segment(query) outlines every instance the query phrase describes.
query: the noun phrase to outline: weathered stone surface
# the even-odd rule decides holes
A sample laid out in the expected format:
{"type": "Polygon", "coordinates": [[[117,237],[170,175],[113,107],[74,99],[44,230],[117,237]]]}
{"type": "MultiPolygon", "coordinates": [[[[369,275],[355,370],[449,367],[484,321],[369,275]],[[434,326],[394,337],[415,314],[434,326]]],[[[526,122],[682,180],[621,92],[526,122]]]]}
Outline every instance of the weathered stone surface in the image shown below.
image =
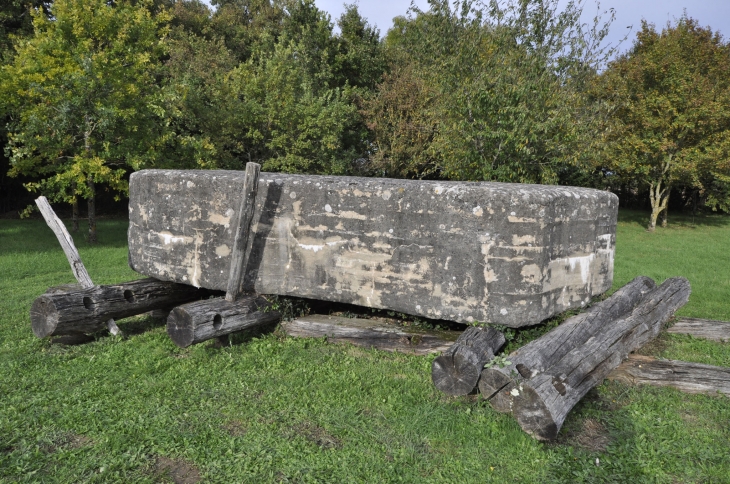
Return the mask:
{"type": "MultiPolygon", "coordinates": [[[[257,201],[249,239],[245,286],[260,293],[290,295],[390,309],[421,316],[464,322],[485,321],[516,327],[535,324],[551,315],[582,305],[611,287],[618,198],[604,191],[569,187],[492,183],[445,182],[260,173],[257,201]]],[[[235,231],[234,222],[243,191],[244,171],[213,171],[142,170],[133,174],[130,181],[129,263],[134,270],[153,277],[219,290],[226,290],[235,231]]]]}

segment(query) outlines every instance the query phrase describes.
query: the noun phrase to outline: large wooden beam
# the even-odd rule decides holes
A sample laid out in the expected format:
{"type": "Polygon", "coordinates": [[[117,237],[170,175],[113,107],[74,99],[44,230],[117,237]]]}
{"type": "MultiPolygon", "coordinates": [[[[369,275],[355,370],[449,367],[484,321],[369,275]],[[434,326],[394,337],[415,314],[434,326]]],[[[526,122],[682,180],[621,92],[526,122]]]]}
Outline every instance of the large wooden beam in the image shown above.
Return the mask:
{"type": "Polygon", "coordinates": [[[682,318],[669,328],[667,330],[668,333],[679,334],[687,334],[697,338],[706,339],[721,342],[730,342],[730,322],[690,318],[682,318]]]}
{"type": "Polygon", "coordinates": [[[244,291],[244,280],[248,259],[246,251],[249,239],[250,227],[254,212],[260,169],[260,165],[253,163],[246,163],[244,191],[236,225],[236,233],[232,250],[230,270],[225,299],[230,302],[235,301],[244,291]]]}
{"type": "Polygon", "coordinates": [[[212,299],[198,301],[176,307],[171,311],[167,319],[167,330],[168,334],[175,344],[182,348],[214,338],[219,337],[260,325],[278,321],[282,318],[279,312],[271,309],[267,300],[260,296],[248,295],[242,296],[232,302],[225,299],[212,299]]]}
{"type": "Polygon", "coordinates": [[[168,309],[177,305],[200,298],[209,292],[189,286],[149,278],[115,285],[104,285],[70,291],[48,293],[40,296],[32,304],[30,314],[33,333],[40,338],[50,336],[97,332],[104,328],[108,320],[128,317],[159,309],[168,309]]]}
{"type": "Polygon", "coordinates": [[[368,348],[373,347],[381,350],[419,355],[431,354],[447,350],[452,346],[457,337],[453,332],[421,330],[409,327],[400,326],[373,319],[346,318],[342,317],[315,314],[298,318],[291,321],[282,322],[281,327],[289,336],[317,338],[326,337],[329,342],[345,342],[368,348]]]}
{"type": "Polygon", "coordinates": [[[628,359],[608,375],[608,379],[631,384],[636,384],[675,388],[686,393],[723,394],[730,395],[730,368],[673,360],[656,359],[652,357],[632,354],[628,359]]]}
{"type": "Polygon", "coordinates": [[[498,411],[507,412],[511,411],[511,396],[501,390],[519,379],[529,379],[553,366],[570,352],[598,334],[617,319],[632,311],[643,299],[646,294],[655,288],[655,282],[647,277],[639,276],[618,290],[605,300],[594,304],[586,311],[570,318],[554,329],[517,350],[507,358],[510,363],[504,367],[494,366],[484,369],[479,380],[479,389],[484,398],[491,399],[492,406],[498,411]]]}
{"type": "Polygon", "coordinates": [[[657,336],[665,323],[681,307],[687,302],[690,292],[689,282],[683,278],[673,278],[666,281],[660,286],[647,294],[642,302],[629,314],[606,326],[583,344],[574,348],[552,366],[528,379],[520,380],[502,389],[499,393],[509,395],[512,413],[524,431],[540,440],[551,440],[556,437],[569,411],[592,388],[598,384],[632,352],[657,336]]]}

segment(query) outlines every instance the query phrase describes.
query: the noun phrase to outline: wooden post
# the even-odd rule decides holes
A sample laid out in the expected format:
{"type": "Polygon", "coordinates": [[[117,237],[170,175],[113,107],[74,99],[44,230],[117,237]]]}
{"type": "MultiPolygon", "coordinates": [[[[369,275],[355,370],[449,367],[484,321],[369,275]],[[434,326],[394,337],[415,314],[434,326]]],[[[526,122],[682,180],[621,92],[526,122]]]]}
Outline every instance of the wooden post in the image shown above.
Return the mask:
{"type": "Polygon", "coordinates": [[[502,333],[491,327],[486,328],[471,326],[460,335],[454,345],[433,361],[431,374],[434,385],[440,390],[448,394],[456,396],[469,394],[475,389],[481,373],[486,363],[494,358],[494,354],[505,342],[505,338],[502,333]]]}
{"type": "Polygon", "coordinates": [[[265,298],[249,295],[232,302],[222,299],[216,299],[202,300],[175,307],[170,313],[167,320],[167,330],[168,334],[175,344],[182,348],[213,338],[220,337],[258,325],[280,321],[281,317],[279,311],[270,311],[268,302],[265,298]]]}
{"type": "MultiPolygon", "coordinates": [[[[49,203],[46,197],[42,196],[35,200],[40,211],[49,226],[56,236],[66,256],[75,277],[83,288],[92,288],[94,285],[83,263],[71,237],[65,226],[55,213],[49,203]]],[[[109,319],[106,323],[111,334],[116,335],[121,332],[113,319],[109,319]]],[[[74,202],[75,218],[77,215],[77,203],[74,202]]],[[[77,219],[75,219],[75,224],[77,223],[77,219]]]]}
{"type": "Polygon", "coordinates": [[[73,273],[78,282],[85,288],[93,287],[93,283],[83,263],[71,237],[65,226],[56,215],[45,196],[41,196],[35,201],[41,213],[49,226],[56,236],[67,258],[73,273]]]}
{"type": "Polygon", "coordinates": [[[235,301],[243,291],[243,285],[247,263],[246,250],[248,243],[251,223],[253,216],[258,185],[258,181],[260,170],[260,164],[250,162],[246,164],[246,172],[244,186],[244,191],[240,208],[238,212],[237,230],[232,251],[230,271],[225,299],[230,302],[235,301]]]}

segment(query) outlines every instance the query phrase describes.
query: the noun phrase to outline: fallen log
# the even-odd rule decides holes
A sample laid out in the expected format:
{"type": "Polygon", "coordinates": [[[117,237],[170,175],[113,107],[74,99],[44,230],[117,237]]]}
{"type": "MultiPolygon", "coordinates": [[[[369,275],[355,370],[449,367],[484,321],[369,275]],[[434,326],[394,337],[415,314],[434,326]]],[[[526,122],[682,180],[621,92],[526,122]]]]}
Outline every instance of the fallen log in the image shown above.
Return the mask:
{"type": "Polygon", "coordinates": [[[108,320],[129,317],[153,310],[168,308],[203,297],[208,291],[198,289],[187,285],[179,284],[149,278],[115,285],[103,285],[62,292],[47,293],[36,298],[31,307],[30,314],[33,333],[40,338],[48,336],[67,335],[81,333],[93,333],[106,327],[108,320]]]}
{"type": "Polygon", "coordinates": [[[629,384],[638,384],[665,387],[671,387],[687,393],[698,393],[711,394],[722,393],[730,396],[730,368],[673,360],[662,360],[651,357],[639,355],[629,355],[628,359],[608,375],[609,380],[619,381],[629,384]]]}
{"type": "Polygon", "coordinates": [[[667,329],[667,333],[682,334],[688,334],[694,337],[699,338],[722,342],[730,342],[730,322],[708,320],[692,318],[683,318],[676,322],[674,325],[667,329]]]}
{"type": "Polygon", "coordinates": [[[408,328],[371,319],[348,318],[315,314],[280,323],[281,327],[289,336],[318,338],[325,337],[331,342],[348,342],[361,347],[373,347],[381,350],[419,355],[431,354],[447,350],[453,344],[456,337],[453,332],[443,331],[431,331],[408,328]]]}
{"type": "Polygon", "coordinates": [[[502,333],[491,327],[484,327],[471,326],[460,335],[454,345],[433,361],[431,374],[434,385],[441,391],[450,395],[465,395],[471,393],[476,387],[481,373],[486,363],[494,358],[494,354],[505,342],[505,338],[502,333]]]}
{"type": "Polygon", "coordinates": [[[642,300],[647,293],[656,287],[654,281],[647,277],[639,276],[618,290],[608,298],[591,306],[586,312],[573,316],[551,331],[522,347],[508,357],[510,363],[503,367],[494,366],[483,370],[479,379],[479,390],[483,397],[491,400],[492,407],[501,412],[509,412],[511,408],[511,398],[509,394],[499,391],[520,379],[530,379],[560,361],[567,353],[584,343],[614,321],[633,310],[642,300]]]}
{"type": "Polygon", "coordinates": [[[167,319],[167,330],[168,334],[175,344],[182,348],[214,338],[260,325],[278,321],[281,317],[280,312],[270,310],[268,301],[263,297],[252,295],[240,297],[232,302],[225,299],[212,299],[198,301],[176,307],[171,311],[167,319]]]}
{"type": "Polygon", "coordinates": [[[639,348],[658,335],[663,325],[675,312],[687,302],[690,292],[689,282],[683,278],[674,278],[666,281],[659,287],[648,293],[643,301],[629,314],[608,325],[588,340],[568,353],[558,362],[532,378],[509,385],[499,393],[507,392],[511,396],[512,412],[523,430],[539,440],[553,440],[557,435],[569,411],[589,390],[599,383],[633,351],[639,348]]]}

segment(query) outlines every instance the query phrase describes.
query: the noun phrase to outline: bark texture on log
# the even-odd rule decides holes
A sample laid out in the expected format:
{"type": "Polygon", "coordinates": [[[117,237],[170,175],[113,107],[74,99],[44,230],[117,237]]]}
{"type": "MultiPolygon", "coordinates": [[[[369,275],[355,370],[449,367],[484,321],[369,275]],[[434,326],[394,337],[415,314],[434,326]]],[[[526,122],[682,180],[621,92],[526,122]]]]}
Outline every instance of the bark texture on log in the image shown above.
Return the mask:
{"type": "Polygon", "coordinates": [[[504,367],[493,367],[484,369],[479,380],[479,390],[485,398],[492,398],[492,405],[497,411],[510,412],[509,396],[499,391],[519,378],[529,379],[552,366],[572,350],[585,342],[615,320],[633,310],[648,292],[655,288],[654,280],[641,276],[636,278],[618,290],[608,298],[591,306],[586,312],[573,316],[551,331],[522,347],[508,357],[511,364],[504,367]]]}
{"type": "Polygon", "coordinates": [[[491,327],[484,328],[471,326],[460,335],[454,345],[433,361],[431,374],[434,385],[440,390],[450,395],[465,395],[471,393],[475,388],[485,364],[494,358],[494,354],[505,342],[505,338],[502,333],[491,327]]]}
{"type": "Polygon", "coordinates": [[[666,331],[669,333],[680,334],[688,334],[694,337],[699,338],[722,342],[730,342],[730,322],[708,320],[693,318],[683,318],[678,321],[666,331]]]}
{"type": "Polygon", "coordinates": [[[630,313],[603,328],[581,345],[576,347],[549,368],[533,377],[509,385],[498,393],[510,396],[509,402],[513,414],[524,431],[540,440],[551,440],[556,437],[569,411],[589,390],[599,383],[633,351],[655,338],[672,315],[687,302],[690,294],[690,284],[685,278],[674,278],[666,281],[659,287],[648,293],[640,304],[630,313]]]}
{"type": "Polygon", "coordinates": [[[631,384],[643,384],[664,387],[671,387],[687,393],[694,393],[715,394],[719,392],[730,396],[730,368],[673,360],[661,360],[651,357],[639,355],[630,355],[628,359],[608,375],[608,379],[631,384]]]}
{"type": "Polygon", "coordinates": [[[225,299],[231,302],[236,300],[242,293],[248,259],[246,250],[248,245],[251,222],[254,214],[260,169],[260,165],[255,163],[247,163],[245,173],[244,192],[238,214],[238,218],[236,226],[236,233],[232,250],[230,271],[225,299]]]}
{"type": "Polygon", "coordinates": [[[282,317],[278,311],[269,311],[269,303],[264,297],[250,295],[241,297],[233,302],[222,299],[212,299],[198,301],[176,307],[171,312],[167,319],[167,330],[168,334],[175,344],[182,348],[214,338],[259,325],[278,321],[282,317]]]}
{"type": "Polygon", "coordinates": [[[55,234],[66,256],[75,277],[84,288],[90,288],[94,285],[83,263],[71,237],[62,221],[58,218],[49,203],[46,197],[42,196],[35,200],[35,201],[48,226],[55,234]]]}
{"type": "Polygon", "coordinates": [[[101,330],[106,326],[109,319],[118,319],[137,315],[151,310],[168,308],[200,298],[208,292],[187,285],[179,284],[149,278],[115,285],[105,285],[65,292],[48,293],[40,296],[33,302],[30,312],[33,333],[40,338],[51,336],[81,333],[91,333],[101,330]]]}
{"type": "Polygon", "coordinates": [[[420,330],[402,327],[376,320],[368,319],[348,318],[323,315],[311,315],[281,323],[281,327],[289,336],[318,338],[327,336],[329,342],[348,342],[361,347],[373,347],[381,350],[419,355],[431,354],[447,350],[453,343],[456,337],[452,332],[420,330]]]}

